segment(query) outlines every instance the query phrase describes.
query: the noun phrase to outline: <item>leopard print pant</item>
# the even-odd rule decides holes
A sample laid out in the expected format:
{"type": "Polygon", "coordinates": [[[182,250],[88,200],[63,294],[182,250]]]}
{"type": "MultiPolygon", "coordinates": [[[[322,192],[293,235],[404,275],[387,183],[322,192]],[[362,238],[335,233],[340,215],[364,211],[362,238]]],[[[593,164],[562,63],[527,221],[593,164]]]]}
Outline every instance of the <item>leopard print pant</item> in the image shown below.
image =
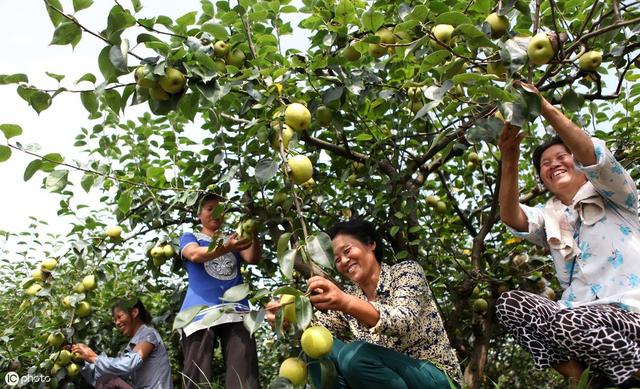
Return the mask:
{"type": "Polygon", "coordinates": [[[619,384],[628,380],[640,367],[640,314],[629,312],[615,305],[606,304],[582,306],[569,309],[561,307],[558,303],[529,292],[514,290],[502,294],[496,304],[496,314],[499,322],[508,332],[512,334],[518,343],[532,353],[535,365],[539,368],[546,368],[556,363],[571,360],[577,360],[602,372],[614,383],[619,384]]]}

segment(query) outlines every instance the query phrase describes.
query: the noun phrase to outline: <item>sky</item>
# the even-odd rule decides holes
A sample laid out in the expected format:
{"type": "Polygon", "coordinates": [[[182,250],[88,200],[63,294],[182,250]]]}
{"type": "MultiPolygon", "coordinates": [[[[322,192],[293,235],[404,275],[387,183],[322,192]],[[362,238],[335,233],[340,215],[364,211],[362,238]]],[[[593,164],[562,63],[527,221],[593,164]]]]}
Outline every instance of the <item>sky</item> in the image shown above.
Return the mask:
{"type": "MultiPolygon", "coordinates": [[[[90,72],[101,78],[96,58],[104,43],[86,33],[74,50],[69,46],[49,46],[55,28],[50,21],[43,2],[0,0],[0,46],[3,50],[0,66],[0,74],[26,73],[30,84],[43,89],[57,89],[58,82],[47,76],[45,72],[67,75],[61,84],[70,89],[76,88],[73,83],[84,74],[90,72]]],[[[11,139],[11,143],[19,142],[23,145],[39,144],[41,155],[54,152],[62,154],[67,162],[86,159],[73,145],[75,137],[82,127],[88,127],[95,124],[87,119],[88,113],[82,106],[78,94],[64,93],[56,97],[50,107],[39,115],[23,100],[16,94],[16,85],[0,85],[0,124],[8,123],[21,125],[24,134],[11,139]]],[[[0,175],[4,186],[0,193],[0,231],[24,232],[33,221],[30,216],[46,221],[48,232],[67,233],[69,220],[56,216],[60,196],[41,188],[45,173],[39,172],[30,180],[24,183],[23,174],[26,167],[34,158],[14,150],[10,159],[0,164],[0,175]]],[[[144,1],[139,17],[165,15],[176,18],[188,12],[200,9],[200,0],[162,1],[144,1]]],[[[106,20],[109,10],[115,3],[111,1],[101,0],[95,2],[90,8],[80,11],[75,15],[81,23],[91,30],[100,32],[106,25],[106,20]]],[[[81,188],[73,199],[79,203],[95,204],[99,195],[98,190],[92,190],[87,196],[81,188]]],[[[128,109],[126,118],[137,117],[147,105],[142,105],[133,109],[128,109]]],[[[72,11],[72,0],[60,0],[67,14],[72,11]]],[[[82,173],[70,173],[70,181],[79,182],[82,173]]],[[[6,143],[4,137],[0,131],[0,144],[6,143]]],[[[121,3],[131,10],[129,0],[121,3]]],[[[135,58],[129,58],[129,65],[135,64],[135,58]]],[[[3,243],[0,237],[0,253],[3,243]]]]}

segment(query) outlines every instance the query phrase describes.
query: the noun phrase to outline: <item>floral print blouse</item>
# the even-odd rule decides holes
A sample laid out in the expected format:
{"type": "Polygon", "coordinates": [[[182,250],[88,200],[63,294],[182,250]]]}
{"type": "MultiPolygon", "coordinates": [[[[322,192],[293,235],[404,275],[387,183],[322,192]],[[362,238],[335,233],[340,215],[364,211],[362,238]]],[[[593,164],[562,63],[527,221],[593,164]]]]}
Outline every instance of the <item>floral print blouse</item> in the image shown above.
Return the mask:
{"type": "MultiPolygon", "coordinates": [[[[375,327],[369,328],[352,317],[339,311],[316,312],[316,317],[319,323],[327,328],[339,338],[346,340],[359,340],[385,347],[407,355],[415,359],[428,361],[446,373],[450,378],[458,383],[462,382],[462,375],[455,352],[451,346],[436,305],[429,289],[422,267],[416,261],[406,261],[392,266],[382,263],[380,276],[376,290],[376,300],[370,302],[380,314],[379,320],[375,327]]],[[[368,301],[363,291],[359,287],[351,286],[346,292],[363,300],[368,301]]]]}
{"type": "MultiPolygon", "coordinates": [[[[565,221],[573,232],[575,240],[579,249],[577,255],[570,258],[564,258],[557,250],[551,249],[557,276],[564,291],[560,303],[566,307],[589,304],[615,303],[628,310],[640,313],[640,226],[638,216],[638,193],[635,183],[628,173],[607,148],[602,140],[592,137],[597,163],[591,166],[583,166],[576,161],[576,168],[584,173],[590,183],[601,198],[604,205],[604,211],[595,222],[585,223],[585,217],[580,211],[580,201],[575,201],[584,187],[580,189],[570,206],[563,205],[565,221]]],[[[528,232],[518,232],[510,229],[516,236],[524,238],[538,245],[549,247],[546,239],[544,221],[544,206],[530,207],[520,204],[528,219],[528,232]]]]}

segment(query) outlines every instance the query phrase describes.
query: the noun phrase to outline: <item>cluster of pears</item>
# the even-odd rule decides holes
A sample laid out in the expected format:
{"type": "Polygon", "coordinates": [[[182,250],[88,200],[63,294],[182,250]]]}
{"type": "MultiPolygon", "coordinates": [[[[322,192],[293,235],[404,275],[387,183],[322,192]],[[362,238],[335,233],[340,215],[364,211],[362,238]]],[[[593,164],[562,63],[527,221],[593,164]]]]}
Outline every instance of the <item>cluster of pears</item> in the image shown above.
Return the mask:
{"type": "MultiPolygon", "coordinates": [[[[277,151],[279,148],[279,142],[281,139],[283,148],[287,150],[290,142],[296,132],[299,133],[310,128],[311,122],[311,112],[304,104],[295,102],[288,105],[285,109],[283,114],[279,111],[275,113],[271,126],[274,131],[272,141],[272,145],[277,151]],[[278,134],[281,133],[281,138],[278,134]]],[[[287,165],[292,179],[297,185],[309,186],[313,185],[313,165],[310,159],[304,155],[295,155],[287,159],[287,165]]],[[[322,117],[322,123],[327,123],[327,109],[330,123],[332,114],[329,108],[322,106],[317,114],[318,120],[322,117]]]]}
{"type": "MultiPolygon", "coordinates": [[[[92,305],[86,300],[77,301],[77,297],[70,295],[68,295],[63,298],[62,303],[64,307],[75,310],[75,316],[81,318],[89,316],[92,312],[92,305]]],[[[91,274],[86,276],[74,286],[74,293],[86,295],[97,288],[97,280],[95,275],[91,274]]]]}
{"type": "Polygon", "coordinates": [[[44,283],[50,279],[52,272],[58,263],[56,259],[52,258],[47,258],[41,262],[40,266],[32,272],[32,278],[34,282],[29,285],[25,290],[25,294],[29,296],[35,296],[43,287],[44,283]]]}
{"type": "MultiPolygon", "coordinates": [[[[72,353],[66,349],[62,349],[62,350],[52,353],[49,358],[53,363],[51,370],[51,375],[56,376],[59,370],[64,368],[68,377],[73,377],[79,374],[81,367],[76,363],[82,362],[82,358],[76,353],[72,353]]],[[[64,334],[57,332],[62,338],[60,345],[64,342],[64,334]]]]}
{"type": "Polygon", "coordinates": [[[184,73],[173,67],[165,67],[163,75],[159,76],[153,73],[153,66],[147,65],[142,65],[135,68],[134,77],[138,86],[149,89],[149,94],[151,98],[157,101],[166,101],[170,99],[172,94],[179,94],[184,88],[187,82],[187,79],[184,73]]]}
{"type": "Polygon", "coordinates": [[[439,213],[443,213],[447,211],[447,206],[445,202],[441,200],[440,199],[437,195],[430,195],[426,197],[426,201],[428,206],[435,209],[435,211],[439,213]]]}
{"type": "Polygon", "coordinates": [[[230,65],[239,68],[242,66],[246,58],[244,52],[238,48],[231,49],[229,44],[222,40],[217,40],[213,46],[213,56],[216,69],[219,73],[226,73],[226,65],[230,65]]]}
{"type": "Polygon", "coordinates": [[[174,247],[170,244],[165,244],[163,245],[157,245],[152,248],[148,253],[153,262],[154,266],[160,267],[163,264],[169,259],[175,256],[175,251],[174,247]]]}
{"type": "MultiPolygon", "coordinates": [[[[324,327],[319,325],[315,325],[305,329],[300,339],[300,344],[303,351],[310,359],[319,359],[325,357],[331,352],[333,345],[333,337],[330,331],[324,327]]],[[[301,357],[289,357],[283,361],[279,369],[279,376],[288,379],[294,385],[300,385],[306,382],[307,378],[307,363],[301,357]]],[[[280,299],[280,303],[283,308],[283,318],[292,324],[296,324],[297,320],[295,313],[295,295],[283,294],[280,299]]]]}

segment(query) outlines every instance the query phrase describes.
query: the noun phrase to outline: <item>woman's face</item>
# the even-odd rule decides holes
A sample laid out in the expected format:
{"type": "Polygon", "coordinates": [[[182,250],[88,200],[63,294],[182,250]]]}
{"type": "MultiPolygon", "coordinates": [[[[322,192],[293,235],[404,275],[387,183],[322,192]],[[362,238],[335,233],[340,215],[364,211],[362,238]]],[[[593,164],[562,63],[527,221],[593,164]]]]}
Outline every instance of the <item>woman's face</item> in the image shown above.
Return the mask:
{"type": "Polygon", "coordinates": [[[221,226],[223,221],[223,215],[217,218],[214,216],[216,212],[215,212],[220,202],[217,200],[208,200],[202,204],[202,207],[199,216],[202,225],[204,228],[213,232],[217,231],[221,226]]]}
{"type": "Polygon", "coordinates": [[[550,147],[543,152],[541,156],[540,167],[540,177],[544,185],[549,191],[555,195],[562,193],[574,193],[587,181],[586,176],[581,172],[576,169],[572,154],[561,144],[557,144],[550,147]]]}
{"type": "Polygon", "coordinates": [[[136,328],[136,323],[135,319],[138,313],[138,308],[133,308],[130,312],[124,311],[117,307],[113,309],[112,315],[114,323],[119,331],[123,334],[127,336],[133,336],[136,328]]]}
{"type": "Polygon", "coordinates": [[[375,273],[379,268],[379,264],[375,256],[374,251],[376,243],[365,244],[353,236],[345,234],[338,234],[332,239],[335,264],[337,270],[356,284],[363,284],[375,277],[375,273]]]}

